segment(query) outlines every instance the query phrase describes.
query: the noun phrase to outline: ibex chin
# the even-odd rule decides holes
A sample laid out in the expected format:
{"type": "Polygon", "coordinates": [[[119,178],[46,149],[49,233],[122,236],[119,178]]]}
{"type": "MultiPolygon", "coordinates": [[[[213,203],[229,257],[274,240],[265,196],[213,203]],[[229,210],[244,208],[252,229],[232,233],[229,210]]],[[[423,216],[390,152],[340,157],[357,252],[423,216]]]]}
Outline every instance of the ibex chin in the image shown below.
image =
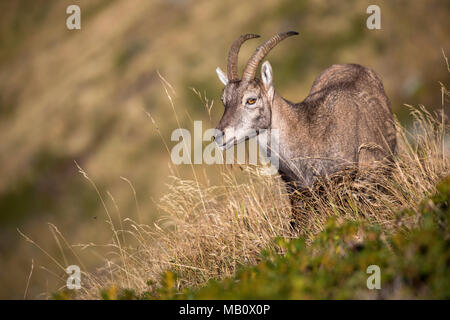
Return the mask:
{"type": "Polygon", "coordinates": [[[261,79],[256,78],[256,72],[259,64],[269,51],[285,38],[299,33],[290,31],[277,34],[258,47],[246,65],[241,80],[238,75],[237,60],[240,47],[246,40],[259,37],[254,34],[241,35],[231,46],[228,56],[227,75],[220,68],[216,69],[219,79],[225,85],[221,99],[225,107],[224,113],[217,127],[217,133],[214,137],[216,144],[223,149],[245,140],[251,132],[272,131],[276,128],[278,133],[279,171],[282,178],[290,186],[305,188],[311,187],[318,178],[333,174],[349,164],[359,167],[375,164],[379,161],[393,156],[396,149],[396,132],[391,109],[380,78],[372,70],[357,64],[343,64],[333,65],[325,70],[316,78],[308,95],[302,102],[292,103],[281,97],[274,89],[272,68],[268,60],[263,63],[261,69],[261,79]],[[234,136],[223,134],[233,127],[234,136]]]}

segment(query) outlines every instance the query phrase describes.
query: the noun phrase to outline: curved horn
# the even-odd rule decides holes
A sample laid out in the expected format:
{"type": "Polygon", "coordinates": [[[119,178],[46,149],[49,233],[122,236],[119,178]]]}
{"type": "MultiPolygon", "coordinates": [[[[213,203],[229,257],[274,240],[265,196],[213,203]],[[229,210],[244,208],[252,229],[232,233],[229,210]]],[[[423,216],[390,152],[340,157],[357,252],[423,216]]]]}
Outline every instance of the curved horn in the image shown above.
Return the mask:
{"type": "Polygon", "coordinates": [[[298,35],[298,32],[293,31],[289,31],[274,35],[274,36],[258,47],[252,56],[249,60],[243,72],[242,80],[248,81],[254,78],[256,73],[257,68],[262,59],[269,53],[272,48],[273,48],[280,42],[289,36],[298,35]]]}
{"type": "Polygon", "coordinates": [[[228,56],[228,64],[227,68],[228,78],[230,80],[237,80],[239,79],[237,62],[238,64],[238,56],[241,45],[246,41],[253,38],[257,38],[261,36],[254,34],[244,34],[246,35],[241,35],[239,38],[234,41],[230,48],[228,56]]]}

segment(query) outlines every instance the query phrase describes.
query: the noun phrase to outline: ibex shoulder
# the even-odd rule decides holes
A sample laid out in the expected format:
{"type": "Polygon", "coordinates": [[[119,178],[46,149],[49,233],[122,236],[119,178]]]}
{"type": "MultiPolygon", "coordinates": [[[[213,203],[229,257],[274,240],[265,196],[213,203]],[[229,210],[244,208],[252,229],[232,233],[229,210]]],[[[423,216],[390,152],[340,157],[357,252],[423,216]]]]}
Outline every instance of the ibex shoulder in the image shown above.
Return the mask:
{"type": "Polygon", "coordinates": [[[277,154],[277,163],[282,178],[288,183],[295,181],[297,186],[310,187],[319,176],[326,176],[342,169],[343,165],[352,164],[364,166],[391,156],[396,151],[396,132],[390,105],[381,81],[377,74],[372,70],[357,64],[336,64],[329,67],[317,76],[307,97],[299,103],[293,103],[280,96],[275,90],[273,83],[273,69],[267,60],[261,65],[260,78],[255,77],[258,65],[272,48],[285,38],[297,34],[296,32],[286,32],[275,35],[257,48],[245,67],[242,78],[238,79],[237,66],[237,54],[242,43],[258,36],[251,34],[243,35],[232,44],[228,57],[228,74],[217,68],[218,77],[225,85],[222,97],[225,106],[224,113],[217,128],[219,133],[214,138],[220,148],[229,148],[255,134],[264,130],[270,130],[276,138],[278,150],[272,154],[277,154]],[[227,128],[231,133],[226,135],[227,128]]]}

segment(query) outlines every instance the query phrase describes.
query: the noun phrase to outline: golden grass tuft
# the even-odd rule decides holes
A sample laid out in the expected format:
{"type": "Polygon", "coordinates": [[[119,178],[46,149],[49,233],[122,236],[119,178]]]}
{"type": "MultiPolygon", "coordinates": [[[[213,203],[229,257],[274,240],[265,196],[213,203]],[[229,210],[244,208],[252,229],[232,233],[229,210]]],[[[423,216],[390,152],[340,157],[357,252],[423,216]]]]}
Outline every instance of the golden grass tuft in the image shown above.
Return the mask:
{"type": "Polygon", "coordinates": [[[245,176],[244,182],[238,183],[232,169],[222,173],[225,183],[220,186],[204,186],[195,181],[171,177],[170,192],[161,199],[159,206],[165,213],[165,217],[153,225],[139,224],[129,219],[124,219],[128,226],[127,230],[111,230],[115,235],[110,246],[116,253],[113,259],[107,259],[105,266],[99,273],[84,273],[85,287],[78,297],[89,299],[99,297],[100,290],[111,287],[128,288],[138,292],[151,291],[158,287],[163,272],[169,269],[177,274],[177,288],[200,285],[210,279],[232,276],[239,265],[256,264],[262,249],[271,245],[271,241],[277,236],[290,237],[296,236],[290,227],[290,207],[281,179],[260,175],[256,168],[246,167],[240,174],[245,176]],[[124,247],[120,233],[132,238],[133,246],[124,247]]]}
{"type": "Polygon", "coordinates": [[[356,220],[361,219],[383,226],[388,230],[399,231],[406,230],[415,225],[417,218],[413,216],[400,218],[399,211],[406,208],[415,209],[423,198],[434,191],[436,183],[449,173],[448,144],[446,147],[445,136],[449,129],[445,125],[445,116],[437,114],[431,115],[424,106],[417,107],[407,106],[410,110],[413,121],[409,130],[396,122],[398,143],[397,152],[394,156],[394,162],[377,163],[376,167],[355,170],[351,167],[321,181],[312,189],[299,194],[301,204],[295,208],[301,235],[309,239],[322,230],[326,220],[331,217],[356,220]]]}

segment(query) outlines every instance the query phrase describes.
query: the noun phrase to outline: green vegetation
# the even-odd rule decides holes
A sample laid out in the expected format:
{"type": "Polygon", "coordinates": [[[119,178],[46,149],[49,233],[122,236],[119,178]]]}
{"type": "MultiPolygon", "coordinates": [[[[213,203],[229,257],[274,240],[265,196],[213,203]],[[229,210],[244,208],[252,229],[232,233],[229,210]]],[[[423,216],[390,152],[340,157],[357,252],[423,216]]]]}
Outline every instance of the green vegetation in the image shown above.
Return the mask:
{"type": "MultiPolygon", "coordinates": [[[[365,223],[352,221],[339,225],[335,219],[330,219],[325,228],[309,246],[304,239],[277,239],[276,243],[279,250],[271,249],[263,252],[260,263],[252,267],[242,267],[236,276],[218,281],[214,279],[199,289],[187,288],[180,292],[175,287],[175,274],[168,270],[164,275],[163,285],[156,295],[143,294],[140,298],[191,299],[359,299],[363,298],[401,299],[405,298],[450,299],[450,293],[450,214],[450,175],[438,185],[436,194],[423,201],[419,207],[420,221],[417,227],[406,233],[387,235],[381,226],[371,226],[365,223]],[[378,265],[381,269],[381,290],[369,290],[366,286],[366,281],[370,274],[365,273],[369,265],[378,265]]],[[[413,210],[404,210],[398,214],[398,223],[418,214],[413,210]]],[[[124,297],[131,298],[130,291],[126,291],[124,297]]],[[[107,297],[104,291],[102,297],[107,297]]]]}

